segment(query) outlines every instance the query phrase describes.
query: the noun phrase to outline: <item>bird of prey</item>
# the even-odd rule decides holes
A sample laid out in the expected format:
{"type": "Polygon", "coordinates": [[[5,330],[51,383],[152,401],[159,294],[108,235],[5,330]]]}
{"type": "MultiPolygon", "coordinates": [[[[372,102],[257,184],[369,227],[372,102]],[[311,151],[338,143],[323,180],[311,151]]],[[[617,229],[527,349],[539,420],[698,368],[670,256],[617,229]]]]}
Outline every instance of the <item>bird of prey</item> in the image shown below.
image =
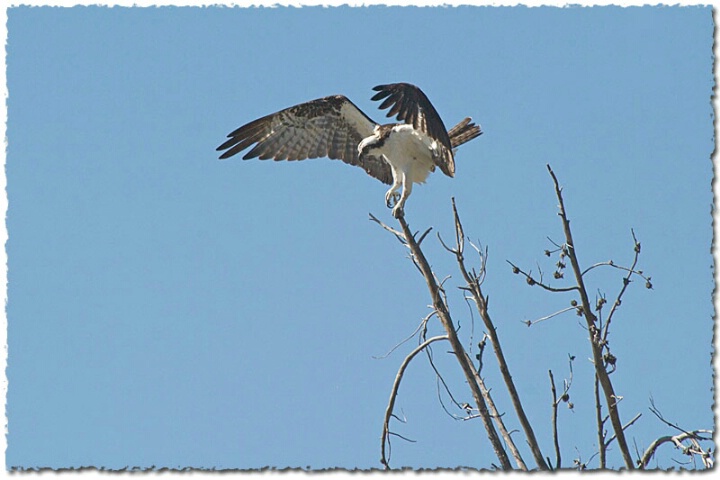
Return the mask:
{"type": "Polygon", "coordinates": [[[387,184],[392,184],[385,197],[386,204],[396,218],[403,214],[404,205],[412,190],[413,183],[424,183],[430,173],[437,167],[448,176],[453,177],[455,172],[454,152],[457,147],[482,134],[481,128],[468,117],[447,131],[439,115],[425,94],[416,86],[406,83],[375,86],[372,101],[385,100],[379,105],[380,110],[390,108],[387,117],[395,116],[400,123],[379,124],[371,119],[346,97],[342,95],[329,96],[296,105],[258,119],[236,129],[228,135],[229,139],[216,149],[222,152],[220,159],[226,159],[252,146],[242,159],[300,160],[327,157],[363,168],[368,174],[387,184]]]}

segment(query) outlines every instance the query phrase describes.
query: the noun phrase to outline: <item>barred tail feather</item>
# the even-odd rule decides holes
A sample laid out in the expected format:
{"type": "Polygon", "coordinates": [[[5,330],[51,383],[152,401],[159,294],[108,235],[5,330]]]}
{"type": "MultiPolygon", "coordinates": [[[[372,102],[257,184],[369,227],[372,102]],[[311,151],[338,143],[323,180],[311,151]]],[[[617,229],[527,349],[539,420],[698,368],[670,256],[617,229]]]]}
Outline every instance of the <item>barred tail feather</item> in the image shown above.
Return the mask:
{"type": "Polygon", "coordinates": [[[448,131],[448,135],[450,138],[453,149],[479,136],[483,133],[480,126],[472,122],[469,116],[448,131]]]}

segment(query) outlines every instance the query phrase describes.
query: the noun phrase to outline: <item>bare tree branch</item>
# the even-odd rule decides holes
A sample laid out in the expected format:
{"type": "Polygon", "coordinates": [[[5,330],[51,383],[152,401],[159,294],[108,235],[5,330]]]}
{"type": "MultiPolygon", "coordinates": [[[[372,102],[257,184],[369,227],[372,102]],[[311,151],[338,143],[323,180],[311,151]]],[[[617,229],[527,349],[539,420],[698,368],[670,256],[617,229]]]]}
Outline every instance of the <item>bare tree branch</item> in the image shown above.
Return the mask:
{"type": "Polygon", "coordinates": [[[558,399],[557,400],[556,388],[553,375],[551,370],[548,371],[550,380],[552,397],[552,420],[553,436],[553,440],[555,451],[556,458],[555,469],[557,470],[561,468],[561,456],[558,436],[557,421],[558,399]]]}
{"type": "MultiPolygon", "coordinates": [[[[476,370],[468,358],[456,332],[445,301],[434,275],[419,245],[412,234],[403,215],[399,215],[398,220],[402,229],[404,239],[403,243],[411,250],[411,259],[423,276],[428,287],[433,302],[433,306],[446,332],[454,353],[462,369],[471,390],[484,426],[491,444],[503,470],[511,470],[512,467],[504,448],[492,423],[492,418],[488,412],[486,402],[475,379],[476,370]]],[[[373,219],[382,226],[383,224],[376,219],[373,219]]]]}
{"type": "Polygon", "coordinates": [[[537,323],[548,320],[563,313],[573,310],[577,310],[577,307],[571,306],[560,310],[551,314],[545,316],[532,321],[528,320],[523,321],[527,326],[531,326],[537,323]]]}
{"type": "Polygon", "coordinates": [[[407,245],[407,243],[403,234],[395,229],[387,225],[376,217],[371,213],[369,215],[371,221],[375,222],[387,231],[393,234],[402,244],[407,245]]]}
{"type": "Polygon", "coordinates": [[[432,229],[432,227],[429,227],[420,237],[417,241],[418,245],[421,245],[426,236],[429,234],[432,229]]]}
{"type": "MultiPolygon", "coordinates": [[[[623,426],[623,430],[625,430],[634,424],[642,415],[641,413],[638,413],[635,417],[623,426]]],[[[616,436],[614,433],[607,441],[605,444],[606,448],[615,440],[616,436]]]]}
{"type": "Polygon", "coordinates": [[[645,276],[642,271],[636,270],[631,267],[626,267],[616,264],[611,260],[604,262],[599,262],[585,269],[582,273],[584,275],[590,271],[596,268],[603,266],[608,266],[617,269],[625,271],[637,275],[641,277],[647,281],[650,277],[645,276]]]}
{"type": "Polygon", "coordinates": [[[635,268],[637,264],[641,248],[640,244],[637,239],[633,230],[631,228],[631,231],[634,243],[634,258],[630,268],[625,270],[629,272],[623,279],[623,285],[614,302],[609,313],[604,326],[602,335],[603,343],[607,345],[607,339],[609,332],[609,327],[613,317],[617,309],[621,304],[622,298],[631,281],[631,275],[636,274],[642,276],[642,278],[646,280],[646,288],[652,288],[651,279],[642,275],[642,272],[636,272],[635,268]]]}
{"type": "Polygon", "coordinates": [[[387,357],[392,354],[395,350],[408,341],[414,337],[427,323],[431,317],[437,313],[433,311],[424,318],[412,334],[391,348],[388,352],[383,355],[379,356],[373,356],[372,359],[383,359],[387,357]]]}
{"type": "Polygon", "coordinates": [[[497,335],[496,329],[490,317],[487,306],[487,299],[482,292],[481,287],[480,276],[476,273],[471,276],[464,263],[464,243],[465,237],[462,225],[457,210],[454,198],[452,202],[456,231],[456,248],[450,249],[456,257],[459,269],[464,278],[489,336],[498,364],[500,371],[518,418],[526,436],[527,441],[538,467],[542,470],[548,470],[549,468],[542,454],[532,428],[522,405],[497,335]]]}
{"type": "MultiPolygon", "coordinates": [[[[442,407],[446,413],[454,419],[460,419],[460,417],[454,415],[448,411],[443,402],[440,394],[440,390],[439,385],[442,384],[451,401],[455,404],[457,408],[464,409],[462,405],[456,400],[447,384],[437,368],[433,360],[432,352],[431,348],[427,348],[425,351],[428,357],[428,361],[436,376],[438,384],[438,399],[442,407]]],[[[424,334],[427,332],[423,332],[423,335],[421,335],[422,340],[426,340],[424,334]]]]}
{"type": "Polygon", "coordinates": [[[567,216],[560,185],[551,167],[547,165],[548,170],[552,178],[559,203],[559,214],[561,218],[566,240],[567,254],[570,260],[575,277],[587,325],[596,374],[602,388],[613,428],[617,437],[617,442],[626,467],[631,470],[635,468],[627,443],[620,418],[613,385],[605,368],[602,351],[601,335],[596,324],[597,320],[592,311],[579,262],[577,257],[575,245],[570,227],[570,222],[567,216]]]}
{"type": "MultiPolygon", "coordinates": [[[[400,384],[404,373],[411,360],[420,352],[432,343],[436,341],[447,340],[448,336],[436,336],[427,340],[413,350],[402,362],[395,379],[392,389],[388,405],[386,409],[383,427],[383,431],[381,441],[381,462],[387,470],[390,468],[385,451],[385,447],[388,435],[393,433],[389,431],[389,423],[392,415],[400,384]]],[[[402,437],[400,435],[393,434],[402,437]]]]}
{"type": "Polygon", "coordinates": [[[556,456],[556,461],[555,470],[559,470],[561,467],[561,459],[557,423],[557,409],[561,402],[567,402],[570,409],[572,409],[574,405],[570,401],[569,391],[572,385],[574,376],[572,367],[575,356],[569,355],[569,379],[564,380],[564,386],[562,394],[558,397],[553,375],[551,370],[548,371],[551,385],[551,393],[553,398],[552,407],[552,416],[553,438],[556,456]]]}
{"type": "Polygon", "coordinates": [[[683,433],[690,433],[679,426],[671,422],[665,418],[656,406],[652,396],[649,400],[651,405],[649,408],[652,413],[661,421],[667,425],[683,433]]]}
{"type": "Polygon", "coordinates": [[[527,283],[532,286],[537,285],[546,290],[552,292],[564,292],[577,291],[579,287],[575,285],[570,287],[552,287],[543,283],[541,279],[537,280],[530,274],[525,272],[521,269],[508,260],[505,261],[511,265],[514,274],[521,274],[526,277],[527,283]]]}
{"type": "Polygon", "coordinates": [[[677,435],[671,436],[662,436],[655,440],[648,448],[638,462],[639,468],[646,469],[650,461],[653,457],[660,446],[666,443],[672,443],[686,455],[694,457],[698,455],[706,468],[712,468],[714,464],[714,459],[710,449],[704,450],[699,443],[699,441],[711,441],[712,437],[703,437],[700,433],[713,434],[708,430],[698,430],[689,432],[683,432],[677,435]],[[683,442],[688,441],[692,442],[690,446],[686,446],[683,442]]]}
{"type": "Polygon", "coordinates": [[[605,421],[602,416],[602,404],[600,394],[600,387],[597,372],[594,377],[594,393],[596,420],[597,435],[598,439],[599,469],[606,469],[606,459],[607,445],[605,441],[605,437],[606,433],[604,427],[605,421]]]}
{"type": "MultiPolygon", "coordinates": [[[[504,423],[502,419],[502,416],[497,409],[488,389],[484,381],[477,371],[475,373],[475,378],[480,388],[487,403],[489,412],[497,424],[501,434],[512,454],[519,468],[524,471],[529,471],[522,457],[504,423]]],[[[466,353],[467,360],[471,362],[470,358],[466,353]]]]}
{"type": "Polygon", "coordinates": [[[657,418],[665,424],[681,432],[680,434],[673,436],[660,437],[648,448],[643,456],[638,462],[641,468],[645,468],[659,446],[665,443],[671,442],[686,455],[690,456],[694,460],[696,456],[700,458],[705,468],[711,468],[714,464],[714,459],[711,448],[703,449],[699,441],[712,441],[712,431],[702,429],[689,431],[666,419],[655,405],[653,397],[649,398],[651,404],[650,410],[657,418]],[[686,441],[690,441],[690,446],[682,444],[686,441]],[[707,434],[710,436],[704,436],[701,434],[707,434]]]}

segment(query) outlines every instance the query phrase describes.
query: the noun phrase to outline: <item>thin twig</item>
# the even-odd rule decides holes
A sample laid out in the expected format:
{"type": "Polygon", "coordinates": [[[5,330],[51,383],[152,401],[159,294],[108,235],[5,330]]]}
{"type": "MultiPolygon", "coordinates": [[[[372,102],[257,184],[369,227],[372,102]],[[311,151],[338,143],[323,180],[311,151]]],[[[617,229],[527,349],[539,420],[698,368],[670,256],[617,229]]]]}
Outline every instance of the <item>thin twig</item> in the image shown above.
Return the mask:
{"type": "Polygon", "coordinates": [[[577,310],[577,307],[571,306],[558,311],[548,315],[532,321],[528,320],[523,321],[527,326],[531,326],[535,324],[552,318],[566,312],[573,310],[577,310]]]}
{"type": "Polygon", "coordinates": [[[379,356],[372,356],[373,359],[382,359],[386,358],[394,352],[398,348],[411,339],[426,325],[430,318],[437,313],[433,311],[424,318],[412,334],[391,348],[388,352],[383,355],[379,356]]]}
{"type": "Polygon", "coordinates": [[[443,387],[453,403],[458,407],[456,408],[462,409],[461,405],[454,397],[449,387],[440,373],[435,364],[433,360],[432,352],[432,348],[427,348],[425,351],[432,369],[436,375],[438,382],[438,397],[441,405],[448,415],[455,419],[459,418],[458,417],[450,413],[445,407],[440,395],[439,383],[442,383],[443,387]]]}
{"type": "Polygon", "coordinates": [[[689,433],[677,425],[673,423],[666,419],[655,405],[654,398],[651,396],[649,400],[651,405],[649,409],[658,419],[667,425],[683,433],[689,433]]]}
{"type": "Polygon", "coordinates": [[[464,294],[463,299],[464,299],[470,315],[470,321],[471,329],[469,339],[469,346],[468,350],[470,355],[472,356],[473,350],[473,344],[475,336],[475,323],[473,309],[470,303],[471,298],[464,294]]]}
{"type": "Polygon", "coordinates": [[[405,245],[408,245],[403,234],[395,229],[387,225],[381,221],[371,213],[369,213],[370,220],[373,221],[382,227],[382,228],[391,233],[402,243],[405,245]]]}
{"type": "Polygon", "coordinates": [[[420,237],[417,241],[418,245],[421,245],[426,236],[429,234],[432,229],[432,227],[429,227],[420,237]]]}
{"type": "Polygon", "coordinates": [[[396,436],[402,439],[411,443],[415,443],[418,441],[416,441],[394,432],[389,432],[388,436],[389,435],[396,436]]]}
{"type": "Polygon", "coordinates": [[[552,292],[564,292],[577,291],[579,286],[575,285],[569,287],[552,287],[542,282],[542,278],[539,280],[534,279],[531,274],[525,272],[521,269],[508,260],[505,261],[512,266],[513,273],[518,274],[522,274],[526,279],[528,284],[532,286],[537,285],[546,290],[552,292]]]}
{"type": "MultiPolygon", "coordinates": [[[[642,413],[638,413],[635,417],[623,426],[623,431],[630,427],[632,425],[642,416],[642,413]]],[[[606,449],[616,437],[614,433],[607,441],[605,445],[606,449]]]]}
{"type": "Polygon", "coordinates": [[[649,278],[645,276],[642,271],[635,270],[632,268],[626,267],[619,265],[615,264],[611,259],[610,261],[602,262],[597,263],[585,269],[582,273],[584,275],[590,271],[596,268],[603,266],[608,266],[617,269],[625,271],[637,275],[641,277],[647,281],[649,278]]]}
{"type": "Polygon", "coordinates": [[[613,317],[617,309],[621,304],[622,298],[626,290],[630,283],[631,276],[635,273],[641,276],[646,280],[646,284],[651,286],[649,277],[645,277],[640,273],[635,271],[641,249],[633,230],[631,228],[631,232],[634,243],[634,257],[631,266],[627,271],[629,272],[623,279],[623,285],[620,290],[614,301],[603,328],[602,337],[604,344],[607,344],[607,340],[609,333],[609,327],[613,317]]]}

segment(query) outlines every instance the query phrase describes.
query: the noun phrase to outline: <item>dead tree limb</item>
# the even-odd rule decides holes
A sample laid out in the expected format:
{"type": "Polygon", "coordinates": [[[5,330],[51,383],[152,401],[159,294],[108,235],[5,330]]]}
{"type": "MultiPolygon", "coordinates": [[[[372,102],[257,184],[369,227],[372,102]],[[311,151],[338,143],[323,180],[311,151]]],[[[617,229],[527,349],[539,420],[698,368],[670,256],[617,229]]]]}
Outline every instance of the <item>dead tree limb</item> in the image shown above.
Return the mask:
{"type": "Polygon", "coordinates": [[[446,332],[453,351],[462,369],[467,382],[471,390],[490,442],[503,470],[511,470],[512,466],[506,452],[494,427],[491,416],[488,411],[487,404],[477,383],[475,377],[476,370],[466,354],[456,332],[446,304],[431,268],[418,243],[415,239],[403,215],[399,215],[398,220],[401,226],[405,243],[411,251],[411,258],[422,274],[428,287],[432,299],[433,307],[438,313],[438,317],[446,332]]]}
{"type": "Polygon", "coordinates": [[[494,351],[502,377],[504,381],[520,423],[525,433],[528,444],[539,469],[548,470],[549,468],[543,456],[538,443],[520,400],[519,395],[515,386],[494,325],[489,314],[487,298],[483,293],[481,288],[482,278],[484,271],[470,273],[465,265],[464,251],[465,234],[457,210],[454,197],[452,203],[455,224],[456,242],[455,248],[450,248],[443,243],[444,247],[456,256],[459,269],[467,284],[467,289],[470,293],[486,329],[494,351]]]}
{"type": "Polygon", "coordinates": [[[551,385],[552,403],[552,419],[551,417],[553,432],[553,440],[556,458],[555,469],[557,470],[561,468],[561,457],[558,434],[557,419],[558,401],[554,379],[552,372],[552,370],[548,370],[551,385]]]}
{"type": "Polygon", "coordinates": [[[572,310],[577,310],[577,307],[571,306],[572,307],[567,307],[555,312],[534,320],[525,320],[522,322],[529,327],[538,323],[545,321],[572,310]]]}
{"type": "Polygon", "coordinates": [[[612,306],[604,325],[602,335],[603,343],[607,345],[607,339],[609,332],[609,327],[613,317],[617,309],[621,304],[622,298],[631,281],[632,274],[640,275],[639,276],[646,280],[646,288],[652,288],[651,280],[650,277],[645,277],[641,271],[635,271],[641,249],[641,245],[638,241],[633,230],[631,230],[634,243],[634,258],[630,268],[619,267],[610,262],[609,265],[629,272],[623,279],[623,285],[616,298],[612,306]]]}
{"type": "Polygon", "coordinates": [[[620,418],[616,395],[604,363],[603,354],[602,332],[598,329],[597,318],[592,312],[593,310],[589,300],[583,277],[583,273],[578,260],[569,221],[564,204],[561,187],[551,167],[546,165],[554,183],[557,198],[559,202],[559,215],[561,219],[566,240],[567,250],[577,284],[583,309],[583,314],[587,324],[595,371],[604,395],[604,399],[608,409],[610,420],[617,438],[617,442],[626,467],[631,471],[635,467],[623,430],[623,426],[620,418]]]}
{"type": "Polygon", "coordinates": [[[711,441],[712,437],[703,436],[702,434],[712,435],[711,430],[696,430],[684,432],[674,435],[662,436],[655,440],[647,449],[638,462],[639,469],[646,469],[650,461],[653,457],[660,446],[666,443],[672,443],[677,448],[681,450],[683,454],[694,457],[698,455],[706,468],[713,468],[714,460],[709,449],[706,450],[701,447],[699,441],[711,441]],[[684,441],[690,441],[690,445],[684,445],[684,441]]]}
{"type": "Polygon", "coordinates": [[[650,399],[651,406],[650,410],[659,420],[670,427],[680,431],[678,435],[661,437],[654,441],[638,462],[641,468],[645,468],[653,456],[658,447],[665,443],[671,442],[686,455],[690,457],[694,460],[696,456],[700,458],[703,464],[706,469],[712,468],[714,464],[714,458],[712,448],[703,449],[700,441],[712,441],[713,431],[701,429],[689,431],[670,421],[665,418],[656,406],[652,397],[650,399]],[[686,440],[690,442],[690,445],[685,445],[686,440]]]}
{"type": "Polygon", "coordinates": [[[529,285],[535,285],[539,286],[545,290],[556,293],[563,292],[567,292],[579,290],[577,286],[563,287],[552,287],[535,278],[529,273],[525,272],[511,262],[506,260],[511,266],[513,270],[513,273],[523,275],[529,285]]]}
{"type": "Polygon", "coordinates": [[[553,433],[553,440],[556,457],[555,470],[559,470],[562,464],[561,459],[557,421],[558,406],[563,402],[567,402],[569,408],[573,410],[573,405],[570,401],[569,391],[572,385],[573,379],[573,370],[572,363],[575,357],[570,355],[569,356],[569,366],[570,378],[565,380],[562,394],[558,397],[552,369],[548,371],[550,380],[552,399],[552,413],[551,417],[553,433]]]}
{"type": "MultiPolygon", "coordinates": [[[[528,471],[527,465],[525,463],[502,419],[501,415],[497,409],[488,389],[478,371],[475,371],[475,378],[482,393],[487,402],[489,412],[497,425],[499,430],[520,470],[524,471],[528,471]]],[[[467,361],[471,362],[470,356],[466,353],[467,361]]]]}
{"type": "MultiPolygon", "coordinates": [[[[626,430],[636,422],[643,415],[639,412],[636,416],[623,426],[623,430],[626,430]]],[[[606,448],[616,439],[616,435],[613,434],[607,441],[605,444],[606,448]]]]}
{"type": "Polygon", "coordinates": [[[552,397],[552,418],[553,438],[556,460],[554,469],[559,470],[561,467],[561,456],[559,442],[557,423],[557,414],[559,402],[557,397],[556,388],[553,375],[551,370],[548,371],[550,380],[552,397]]]}
{"type": "Polygon", "coordinates": [[[606,467],[606,459],[607,445],[605,441],[605,437],[606,433],[604,429],[604,425],[605,421],[602,415],[602,404],[600,394],[600,387],[597,374],[594,375],[594,389],[596,421],[598,440],[599,468],[604,470],[606,467]]]}
{"type": "Polygon", "coordinates": [[[385,449],[388,437],[390,433],[389,428],[390,419],[393,413],[395,403],[398,393],[401,380],[407,367],[412,359],[419,353],[433,342],[443,340],[447,340],[448,336],[436,336],[427,340],[413,350],[403,361],[398,371],[392,388],[390,398],[386,409],[383,426],[383,430],[381,440],[381,462],[386,469],[390,469],[385,449]]]}

